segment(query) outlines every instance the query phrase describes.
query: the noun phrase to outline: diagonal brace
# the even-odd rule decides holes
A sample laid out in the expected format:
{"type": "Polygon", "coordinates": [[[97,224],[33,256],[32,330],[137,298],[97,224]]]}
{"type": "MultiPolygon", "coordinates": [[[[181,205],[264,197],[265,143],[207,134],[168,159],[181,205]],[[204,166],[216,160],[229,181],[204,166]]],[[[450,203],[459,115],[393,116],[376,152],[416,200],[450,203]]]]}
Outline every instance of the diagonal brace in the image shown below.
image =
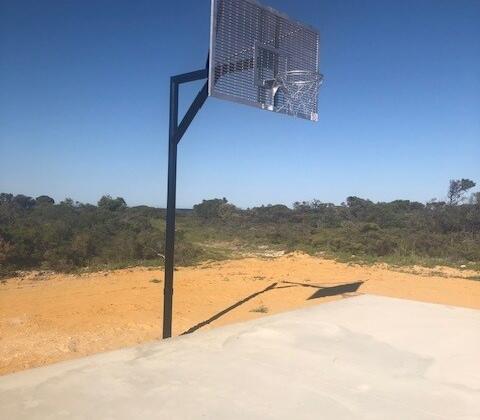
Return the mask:
{"type": "Polygon", "coordinates": [[[208,97],[208,80],[204,85],[201,90],[197,95],[195,99],[186,113],[176,131],[176,143],[178,144],[196,115],[205,102],[208,97]]]}

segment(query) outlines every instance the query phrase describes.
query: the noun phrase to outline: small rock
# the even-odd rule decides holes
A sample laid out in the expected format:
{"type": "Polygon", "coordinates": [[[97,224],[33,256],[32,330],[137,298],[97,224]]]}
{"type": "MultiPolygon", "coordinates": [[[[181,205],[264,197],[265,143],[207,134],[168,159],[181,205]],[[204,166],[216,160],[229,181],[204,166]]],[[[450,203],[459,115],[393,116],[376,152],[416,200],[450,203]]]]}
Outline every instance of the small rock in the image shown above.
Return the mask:
{"type": "Polygon", "coordinates": [[[73,338],[71,336],[68,345],[68,350],[71,352],[78,352],[78,350],[77,341],[73,338]]]}

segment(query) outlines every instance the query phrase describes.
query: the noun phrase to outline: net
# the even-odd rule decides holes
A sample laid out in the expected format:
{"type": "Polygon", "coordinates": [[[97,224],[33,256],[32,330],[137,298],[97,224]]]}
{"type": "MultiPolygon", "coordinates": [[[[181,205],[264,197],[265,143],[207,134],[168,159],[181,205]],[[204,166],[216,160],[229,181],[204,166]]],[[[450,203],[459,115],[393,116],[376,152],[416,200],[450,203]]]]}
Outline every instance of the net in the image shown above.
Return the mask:
{"type": "Polygon", "coordinates": [[[276,79],[273,86],[274,106],[277,112],[282,112],[299,117],[310,119],[314,121],[318,121],[318,113],[311,111],[317,109],[318,92],[323,81],[323,75],[315,71],[297,70],[292,70],[279,75],[276,79]]]}

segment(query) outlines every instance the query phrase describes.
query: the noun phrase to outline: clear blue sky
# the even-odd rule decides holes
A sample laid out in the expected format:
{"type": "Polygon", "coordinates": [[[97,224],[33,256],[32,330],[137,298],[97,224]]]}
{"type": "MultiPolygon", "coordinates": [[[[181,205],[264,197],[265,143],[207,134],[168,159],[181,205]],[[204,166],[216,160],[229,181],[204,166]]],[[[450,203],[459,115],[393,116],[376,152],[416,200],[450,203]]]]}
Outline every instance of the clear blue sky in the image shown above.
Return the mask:
{"type": "MultiPolygon", "coordinates": [[[[210,98],[179,146],[178,207],[188,207],[206,198],[225,197],[241,207],[310,199],[339,203],[351,194],[382,202],[399,198],[422,201],[444,197],[449,179],[467,177],[480,182],[480,0],[269,0],[268,4],[318,28],[321,33],[321,69],[327,78],[320,97],[320,121],[316,124],[210,98]]],[[[0,0],[0,191],[32,195],[49,194],[58,201],[68,196],[80,201],[95,202],[104,193],[124,197],[129,204],[166,205],[166,180],[168,113],[168,76],[201,68],[206,59],[209,34],[209,0],[158,1],[108,0],[57,1],[0,0]]],[[[187,88],[185,96],[195,93],[187,88]]]]}

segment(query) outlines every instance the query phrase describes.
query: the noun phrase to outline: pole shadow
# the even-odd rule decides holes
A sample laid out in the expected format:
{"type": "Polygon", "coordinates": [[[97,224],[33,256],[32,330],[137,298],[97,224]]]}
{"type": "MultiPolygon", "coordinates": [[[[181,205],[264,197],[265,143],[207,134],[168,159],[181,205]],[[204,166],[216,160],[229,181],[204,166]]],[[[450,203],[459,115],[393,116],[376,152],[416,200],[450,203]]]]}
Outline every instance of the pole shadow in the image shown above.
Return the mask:
{"type": "Polygon", "coordinates": [[[192,333],[220,318],[226,314],[242,305],[260,295],[275,289],[285,289],[299,286],[302,287],[308,287],[318,289],[314,294],[306,300],[311,300],[328,296],[343,295],[347,293],[353,293],[357,291],[360,286],[365,282],[361,281],[356,282],[331,286],[323,286],[298,282],[282,281],[283,286],[279,286],[278,282],[273,283],[264,289],[254,293],[237,302],[207,319],[197,324],[179,335],[187,335],[192,333]]]}
{"type": "Polygon", "coordinates": [[[252,294],[239,301],[214,315],[210,318],[197,324],[181,334],[182,335],[186,335],[192,333],[205,326],[218,319],[224,315],[247,302],[256,297],[271,290],[275,289],[279,282],[275,282],[270,285],[266,288],[258,292],[252,294]]]}

